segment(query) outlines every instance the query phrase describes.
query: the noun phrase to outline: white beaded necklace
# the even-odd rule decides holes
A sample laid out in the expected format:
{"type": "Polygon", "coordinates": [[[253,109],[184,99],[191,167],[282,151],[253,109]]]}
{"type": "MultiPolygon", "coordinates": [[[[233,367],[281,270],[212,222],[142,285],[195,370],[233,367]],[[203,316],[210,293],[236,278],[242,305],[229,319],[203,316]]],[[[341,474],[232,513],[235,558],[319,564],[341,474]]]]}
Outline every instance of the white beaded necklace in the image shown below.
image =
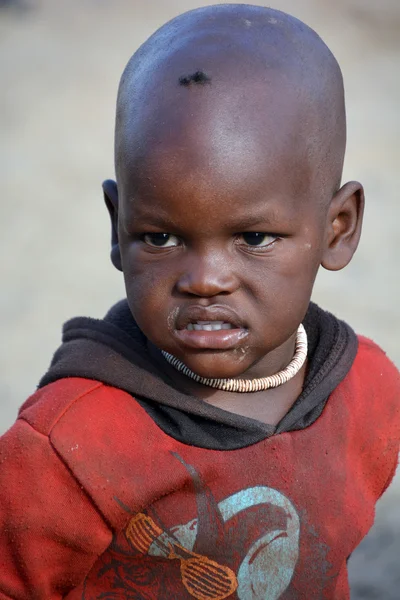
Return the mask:
{"type": "Polygon", "coordinates": [[[268,389],[277,387],[284,384],[296,375],[302,367],[307,356],[307,335],[303,325],[300,324],[297,331],[294,356],[286,368],[276,374],[267,377],[252,379],[217,379],[206,378],[198,375],[192,371],[181,361],[169,353],[162,351],[164,358],[175,368],[186,376],[197,382],[210,387],[229,392],[236,392],[243,393],[263,391],[268,389]]]}

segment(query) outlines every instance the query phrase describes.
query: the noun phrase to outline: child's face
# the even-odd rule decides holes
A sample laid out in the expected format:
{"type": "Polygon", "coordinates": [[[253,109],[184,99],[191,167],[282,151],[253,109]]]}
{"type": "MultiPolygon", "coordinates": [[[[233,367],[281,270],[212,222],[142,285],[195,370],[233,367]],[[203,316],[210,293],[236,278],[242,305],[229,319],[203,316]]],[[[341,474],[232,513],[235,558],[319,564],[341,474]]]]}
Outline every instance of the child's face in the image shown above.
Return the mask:
{"type": "Polygon", "coordinates": [[[155,345],[179,358],[196,373],[206,377],[265,376],[286,365],[293,351],[293,337],[306,312],[324,247],[326,213],[315,185],[315,174],[307,161],[296,121],[283,110],[282,117],[265,118],[260,132],[260,120],[249,119],[255,107],[247,107],[248,114],[236,119],[233,127],[229,106],[210,108],[204,100],[205,91],[198,90],[199,96],[192,106],[193,110],[164,119],[149,119],[139,137],[147,142],[133,144],[125,156],[119,172],[119,242],[129,305],[140,328],[155,345]],[[220,330],[198,330],[199,321],[223,323],[220,330]]]}

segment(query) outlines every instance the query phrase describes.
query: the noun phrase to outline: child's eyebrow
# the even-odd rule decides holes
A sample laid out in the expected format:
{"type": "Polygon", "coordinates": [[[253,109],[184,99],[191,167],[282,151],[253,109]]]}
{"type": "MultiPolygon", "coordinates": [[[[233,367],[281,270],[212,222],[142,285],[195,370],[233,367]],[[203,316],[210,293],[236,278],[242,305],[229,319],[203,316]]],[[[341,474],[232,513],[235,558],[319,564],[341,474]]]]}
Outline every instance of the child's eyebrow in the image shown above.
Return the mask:
{"type": "Polygon", "coordinates": [[[271,225],[281,223],[283,215],[279,215],[276,210],[271,210],[266,207],[262,213],[256,214],[243,216],[243,218],[235,219],[234,224],[238,227],[245,229],[253,227],[260,225],[271,225]]]}
{"type": "Polygon", "coordinates": [[[125,214],[124,221],[134,224],[139,222],[143,225],[147,225],[162,228],[162,229],[169,228],[174,228],[178,227],[178,223],[175,222],[167,212],[163,212],[158,206],[156,212],[146,207],[138,207],[133,204],[131,210],[128,210],[125,214]]]}
{"type": "Polygon", "coordinates": [[[158,227],[162,229],[167,229],[176,228],[179,226],[172,219],[167,217],[163,218],[162,216],[158,215],[153,215],[149,213],[147,214],[143,213],[133,217],[132,221],[139,221],[144,224],[151,226],[158,227]]]}
{"type": "MultiPolygon", "coordinates": [[[[293,218],[282,211],[282,214],[274,208],[265,206],[261,211],[254,212],[253,214],[233,215],[227,218],[225,222],[226,229],[240,231],[259,226],[267,228],[289,223],[293,218]]],[[[183,229],[182,224],[179,220],[174,219],[167,213],[162,213],[158,207],[157,213],[144,207],[134,211],[128,217],[128,222],[135,223],[139,223],[142,225],[151,226],[166,230],[173,230],[177,231],[183,229]]]]}

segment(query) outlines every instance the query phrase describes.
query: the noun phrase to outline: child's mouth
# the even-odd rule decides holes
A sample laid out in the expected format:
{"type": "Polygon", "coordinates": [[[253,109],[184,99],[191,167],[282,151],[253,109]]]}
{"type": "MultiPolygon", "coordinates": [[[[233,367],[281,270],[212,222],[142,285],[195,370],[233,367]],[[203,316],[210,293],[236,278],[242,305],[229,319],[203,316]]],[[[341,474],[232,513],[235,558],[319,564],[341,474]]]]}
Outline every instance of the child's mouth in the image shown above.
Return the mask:
{"type": "Polygon", "coordinates": [[[193,305],[184,309],[178,315],[172,330],[180,346],[192,349],[207,350],[229,350],[238,346],[244,338],[248,336],[249,332],[244,322],[238,315],[236,311],[227,306],[217,305],[205,307],[193,305]]]}
{"type": "Polygon", "coordinates": [[[214,331],[227,330],[234,329],[234,326],[230,323],[222,321],[197,321],[192,323],[188,323],[185,329],[189,331],[214,331]]]}
{"type": "Polygon", "coordinates": [[[212,350],[229,350],[238,346],[244,338],[248,336],[248,330],[241,327],[237,327],[230,323],[222,321],[195,321],[187,324],[185,328],[175,330],[175,334],[179,341],[180,345],[193,349],[212,350]]]}

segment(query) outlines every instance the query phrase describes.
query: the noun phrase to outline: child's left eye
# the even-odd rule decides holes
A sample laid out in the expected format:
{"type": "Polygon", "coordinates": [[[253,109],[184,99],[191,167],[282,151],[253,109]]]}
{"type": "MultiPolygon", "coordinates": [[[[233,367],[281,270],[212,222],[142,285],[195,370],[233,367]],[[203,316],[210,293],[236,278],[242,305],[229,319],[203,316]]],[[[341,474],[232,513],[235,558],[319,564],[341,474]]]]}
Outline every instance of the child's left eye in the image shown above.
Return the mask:
{"type": "Polygon", "coordinates": [[[167,248],[174,247],[179,245],[179,240],[176,236],[171,234],[165,233],[153,232],[155,233],[148,233],[143,235],[144,242],[150,246],[154,247],[163,248],[167,248]]]}
{"type": "Polygon", "coordinates": [[[243,241],[247,246],[258,247],[266,247],[272,244],[277,238],[277,236],[261,232],[245,232],[238,235],[239,239],[243,241]]]}

